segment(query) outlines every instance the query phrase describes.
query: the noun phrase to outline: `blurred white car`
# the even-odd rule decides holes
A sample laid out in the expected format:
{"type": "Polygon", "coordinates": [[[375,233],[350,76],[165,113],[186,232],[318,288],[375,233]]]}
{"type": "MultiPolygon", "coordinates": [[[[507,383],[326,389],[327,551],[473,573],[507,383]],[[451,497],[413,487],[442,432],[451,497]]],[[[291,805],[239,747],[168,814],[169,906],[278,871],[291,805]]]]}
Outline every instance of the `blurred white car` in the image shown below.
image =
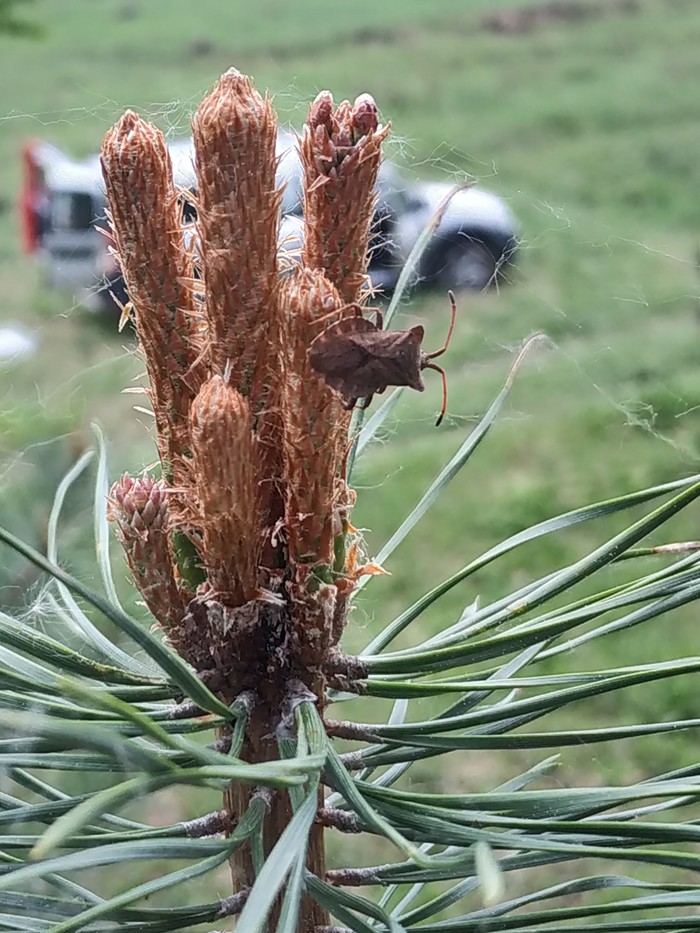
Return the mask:
{"type": "MultiPolygon", "coordinates": [[[[49,285],[72,289],[78,300],[92,308],[114,308],[110,292],[123,302],[127,297],[119,269],[107,251],[106,242],[97,229],[105,224],[106,202],[98,154],[78,162],[48,143],[29,143],[23,149],[24,183],[20,201],[25,248],[39,255],[49,285]]],[[[495,195],[476,186],[460,190],[452,198],[414,273],[413,284],[433,284],[443,288],[482,290],[504,276],[516,253],[517,229],[515,218],[506,203],[495,195]]],[[[387,292],[392,290],[413,246],[440,203],[454,186],[446,182],[408,182],[392,162],[384,162],[379,173],[374,231],[371,246],[369,272],[373,285],[387,292]]],[[[280,239],[281,249],[293,253],[303,240],[302,175],[294,134],[280,129],[278,136],[278,183],[284,186],[280,239]]],[[[175,183],[185,189],[195,191],[194,152],[191,138],[169,143],[175,183]]],[[[196,216],[191,203],[183,203],[183,225],[191,225],[196,216]]]]}

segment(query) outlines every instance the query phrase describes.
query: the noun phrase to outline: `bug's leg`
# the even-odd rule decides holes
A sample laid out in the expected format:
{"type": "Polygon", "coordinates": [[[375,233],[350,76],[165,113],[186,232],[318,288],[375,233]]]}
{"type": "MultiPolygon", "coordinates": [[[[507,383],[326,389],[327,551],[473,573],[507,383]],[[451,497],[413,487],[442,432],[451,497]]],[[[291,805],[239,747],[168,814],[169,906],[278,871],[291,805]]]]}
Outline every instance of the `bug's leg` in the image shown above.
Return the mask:
{"type": "Polygon", "coordinates": [[[361,402],[357,407],[361,410],[366,410],[372,402],[374,393],[362,399],[361,402]]]}
{"type": "Polygon", "coordinates": [[[383,330],[384,324],[383,315],[382,311],[378,308],[374,309],[369,309],[375,313],[375,325],[378,330],[383,330]]]}
{"type": "Polygon", "coordinates": [[[337,308],[313,321],[313,331],[314,335],[319,335],[335,326],[341,318],[340,314],[341,308],[337,308]]]}
{"type": "Polygon", "coordinates": [[[315,328],[318,328],[319,333],[325,329],[331,327],[336,323],[345,318],[362,317],[362,307],[358,304],[347,304],[336,308],[316,319],[313,323],[315,328]]]}
{"type": "Polygon", "coordinates": [[[345,410],[350,410],[354,409],[357,404],[358,400],[357,398],[350,398],[344,400],[343,406],[345,410]]]}
{"type": "Polygon", "coordinates": [[[432,369],[440,373],[443,381],[443,404],[435,426],[438,427],[443,419],[447,409],[447,405],[448,395],[446,374],[443,368],[436,364],[429,363],[423,368],[432,369]]]}
{"type": "Polygon", "coordinates": [[[456,301],[454,293],[450,290],[448,292],[448,296],[451,303],[451,321],[447,337],[443,347],[436,351],[426,354],[426,359],[434,359],[445,353],[450,343],[454,330],[456,318],[456,301]]]}

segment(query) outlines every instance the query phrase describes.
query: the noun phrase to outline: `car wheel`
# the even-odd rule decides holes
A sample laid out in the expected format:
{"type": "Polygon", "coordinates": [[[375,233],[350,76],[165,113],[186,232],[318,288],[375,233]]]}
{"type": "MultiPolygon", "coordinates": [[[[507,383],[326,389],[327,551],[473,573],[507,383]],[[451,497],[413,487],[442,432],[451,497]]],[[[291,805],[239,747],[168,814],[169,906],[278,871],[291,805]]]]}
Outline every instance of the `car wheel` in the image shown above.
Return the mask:
{"type": "Polygon", "coordinates": [[[480,291],[485,289],[494,282],[497,272],[497,261],[492,251],[487,244],[472,237],[462,236],[456,238],[442,253],[441,261],[435,279],[437,285],[442,288],[451,288],[457,290],[467,290],[480,291]]]}

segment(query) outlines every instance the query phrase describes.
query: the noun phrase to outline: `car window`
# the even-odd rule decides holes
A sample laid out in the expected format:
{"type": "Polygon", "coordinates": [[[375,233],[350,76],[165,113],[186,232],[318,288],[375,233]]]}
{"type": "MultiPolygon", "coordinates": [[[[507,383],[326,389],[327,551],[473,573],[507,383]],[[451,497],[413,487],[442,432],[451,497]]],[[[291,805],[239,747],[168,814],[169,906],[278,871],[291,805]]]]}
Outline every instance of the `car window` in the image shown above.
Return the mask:
{"type": "Polygon", "coordinates": [[[192,200],[184,196],[181,198],[182,216],[183,224],[191,224],[195,222],[197,218],[197,214],[196,207],[192,200]]]}
{"type": "Polygon", "coordinates": [[[300,178],[287,178],[278,179],[278,183],[285,184],[284,191],[282,197],[281,210],[283,214],[290,214],[301,215],[302,211],[301,192],[300,178]]]}
{"type": "Polygon", "coordinates": [[[276,183],[278,187],[284,186],[281,205],[281,214],[293,214],[300,215],[302,211],[302,168],[294,138],[281,135],[278,139],[278,150],[279,162],[276,175],[276,183]]]}
{"type": "Polygon", "coordinates": [[[78,230],[89,229],[96,218],[97,213],[93,198],[90,194],[78,192],[54,192],[51,199],[51,216],[52,226],[57,229],[73,229],[78,230]]]}

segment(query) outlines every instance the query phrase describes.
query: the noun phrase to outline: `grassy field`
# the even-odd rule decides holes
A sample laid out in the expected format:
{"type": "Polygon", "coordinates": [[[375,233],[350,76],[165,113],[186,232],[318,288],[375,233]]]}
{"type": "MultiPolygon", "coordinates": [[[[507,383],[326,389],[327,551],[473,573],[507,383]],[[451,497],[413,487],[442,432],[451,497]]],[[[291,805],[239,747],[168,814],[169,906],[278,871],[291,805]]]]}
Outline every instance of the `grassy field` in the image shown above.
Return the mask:
{"type": "MultiPolygon", "coordinates": [[[[425,2],[330,4],[312,0],[252,4],[150,0],[37,0],[27,13],[46,25],[42,40],[0,39],[0,275],[2,318],[35,328],[40,342],[37,356],[20,367],[0,372],[0,519],[40,542],[53,488],[94,417],[106,428],[113,472],[153,460],[146,430],[121,390],[141,372],[126,340],[88,317],[64,295],[46,294],[34,264],[21,256],[12,208],[19,180],[18,146],[27,136],[47,139],[78,155],[91,152],[126,106],[136,107],[172,135],[184,133],[199,97],[224,68],[235,65],[272,90],[283,122],[298,123],[315,92],[326,86],[339,98],[370,90],[395,129],[390,151],[415,176],[461,179],[470,174],[509,200],[521,223],[522,247],[516,280],[500,292],[461,296],[459,327],[446,363],[450,380],[449,417],[437,432],[431,423],[441,394],[437,376],[423,396],[406,397],[383,437],[359,466],[357,524],[366,528],[370,550],[377,552],[499,389],[518,346],[532,332],[544,332],[550,341],[525,364],[501,423],[387,567],[393,575],[374,581],[360,602],[347,643],[355,649],[413,599],[486,548],[530,523],[595,500],[697,470],[700,326],[696,253],[700,228],[700,161],[698,157],[700,8],[693,0],[577,3],[582,18],[540,17],[532,29],[501,34],[488,28],[485,16],[528,5],[511,2],[425,2]]],[[[580,531],[554,545],[532,546],[508,561],[508,575],[485,570],[471,585],[454,590],[424,622],[436,630],[450,623],[478,594],[486,600],[574,558],[598,539],[580,531]]],[[[577,663],[594,670],[618,650],[621,664],[697,652],[695,609],[664,624],[586,651],[577,663]]],[[[676,737],[567,756],[569,766],[593,782],[599,773],[646,773],[649,754],[672,766],[692,759],[692,739],[676,737]]],[[[690,682],[670,695],[661,685],[630,692],[623,718],[693,715],[697,694],[690,682]]],[[[440,344],[449,318],[445,296],[427,294],[406,307],[404,320],[427,323],[427,345],[440,344]]],[[[493,769],[461,760],[445,778],[455,786],[492,784],[493,769]]],[[[3,553],[0,564],[4,584],[22,582],[22,569],[3,553]]],[[[67,555],[78,565],[82,536],[69,528],[67,555]]],[[[677,525],[677,538],[698,538],[695,521],[677,525]]],[[[622,711],[596,707],[601,722],[622,711]]],[[[73,530],[88,516],[77,502],[73,530]]],[[[6,602],[19,592],[9,585],[6,602]]]]}

